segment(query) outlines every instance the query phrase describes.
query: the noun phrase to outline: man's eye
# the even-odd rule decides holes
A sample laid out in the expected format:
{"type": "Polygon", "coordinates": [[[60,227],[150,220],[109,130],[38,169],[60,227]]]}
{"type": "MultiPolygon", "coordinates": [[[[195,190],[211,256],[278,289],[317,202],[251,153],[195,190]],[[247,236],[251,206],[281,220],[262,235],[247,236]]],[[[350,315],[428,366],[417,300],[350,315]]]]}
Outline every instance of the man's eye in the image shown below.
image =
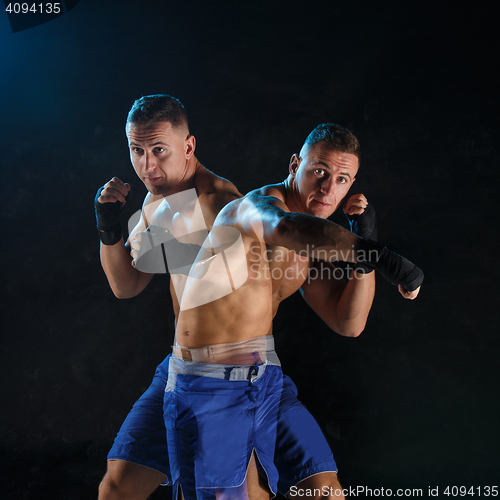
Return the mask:
{"type": "Polygon", "coordinates": [[[156,153],[162,153],[164,150],[164,148],[158,147],[156,147],[155,150],[156,153]]]}
{"type": "Polygon", "coordinates": [[[315,173],[322,176],[325,175],[325,170],[320,168],[316,169],[315,168],[315,173]]]}
{"type": "Polygon", "coordinates": [[[347,183],[347,179],[344,177],[339,177],[338,180],[338,182],[342,184],[347,183]]]}
{"type": "Polygon", "coordinates": [[[137,147],[133,147],[132,150],[134,153],[138,154],[142,153],[142,149],[137,147]]]}

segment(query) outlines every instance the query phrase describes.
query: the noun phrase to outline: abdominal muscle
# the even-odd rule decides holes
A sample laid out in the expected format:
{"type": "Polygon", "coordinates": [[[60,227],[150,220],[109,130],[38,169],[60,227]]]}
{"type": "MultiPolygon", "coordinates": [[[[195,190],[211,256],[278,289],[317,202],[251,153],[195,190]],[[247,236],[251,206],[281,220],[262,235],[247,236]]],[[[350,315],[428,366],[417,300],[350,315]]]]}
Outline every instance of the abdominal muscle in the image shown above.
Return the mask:
{"type": "Polygon", "coordinates": [[[272,322],[281,301],[291,295],[303,284],[305,271],[309,268],[308,259],[303,259],[290,252],[291,258],[276,262],[266,262],[264,266],[269,266],[266,272],[261,272],[258,278],[251,276],[245,284],[231,293],[219,299],[195,308],[181,311],[178,317],[176,328],[176,344],[188,348],[198,348],[213,345],[247,341],[261,336],[272,335],[272,322]]]}
{"type": "Polygon", "coordinates": [[[176,343],[184,347],[191,348],[198,348],[211,345],[238,342],[242,342],[253,338],[272,334],[272,325],[273,313],[270,299],[270,289],[253,284],[246,284],[237,290],[226,296],[204,305],[192,309],[184,310],[179,314],[176,330],[176,343]]]}

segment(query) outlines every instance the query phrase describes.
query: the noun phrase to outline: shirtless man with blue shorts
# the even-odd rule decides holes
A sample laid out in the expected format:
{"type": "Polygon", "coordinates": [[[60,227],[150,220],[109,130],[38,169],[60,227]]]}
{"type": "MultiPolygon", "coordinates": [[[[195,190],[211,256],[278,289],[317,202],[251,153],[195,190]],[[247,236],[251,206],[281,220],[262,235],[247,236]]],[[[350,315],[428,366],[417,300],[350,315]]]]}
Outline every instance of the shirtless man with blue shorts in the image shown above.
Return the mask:
{"type": "MultiPolygon", "coordinates": [[[[132,164],[136,173],[148,190],[137,226],[131,230],[128,242],[123,242],[120,220],[121,209],[130,190],[130,185],[115,177],[98,190],[95,202],[98,229],[101,240],[101,262],[113,292],[119,298],[131,298],[143,291],[156,272],[167,272],[164,264],[155,267],[148,258],[153,252],[132,261],[131,248],[142,236],[155,237],[151,230],[160,228],[163,232],[160,236],[163,240],[171,234],[185,236],[187,232],[196,236],[194,243],[203,242],[219,210],[227,203],[242,196],[233,184],[206,169],[194,155],[196,143],[194,136],[190,134],[185,109],[178,100],[168,95],[155,95],[141,98],[134,103],[127,118],[126,129],[132,164]]],[[[151,386],[136,404],[125,421],[108,456],[108,469],[99,489],[100,500],[121,499],[146,499],[161,483],[169,484],[168,457],[163,412],[163,396],[167,377],[159,367],[151,386]]],[[[175,314],[178,314],[178,303],[173,279],[170,287],[175,314]]],[[[178,274],[178,287],[182,285],[182,274],[178,274]]],[[[165,252],[165,243],[160,249],[165,252]]]]}
{"type": "MultiPolygon", "coordinates": [[[[329,447],[314,419],[297,399],[294,383],[282,373],[272,337],[272,322],[281,301],[300,289],[305,300],[333,331],[345,336],[358,336],[364,328],[374,295],[375,284],[374,269],[398,287],[404,298],[413,299],[418,295],[424,274],[412,263],[372,240],[362,238],[326,220],[345,198],[356,177],[359,164],[359,143],[351,132],[334,124],[321,124],[309,135],[299,154],[294,154],[290,160],[288,177],[280,184],[268,185],[230,203],[222,209],[190,269],[179,299],[179,310],[172,356],[168,360],[168,380],[165,392],[164,413],[167,432],[170,472],[175,494],[181,491],[185,499],[268,499],[278,492],[291,498],[344,498],[337,476],[337,468],[329,447]],[[347,280],[339,279],[335,266],[336,261],[352,262],[355,268],[347,280]]],[[[361,194],[348,199],[346,213],[362,215],[369,213],[367,199],[361,194]]],[[[368,239],[374,230],[373,226],[364,228],[368,239]]]]}

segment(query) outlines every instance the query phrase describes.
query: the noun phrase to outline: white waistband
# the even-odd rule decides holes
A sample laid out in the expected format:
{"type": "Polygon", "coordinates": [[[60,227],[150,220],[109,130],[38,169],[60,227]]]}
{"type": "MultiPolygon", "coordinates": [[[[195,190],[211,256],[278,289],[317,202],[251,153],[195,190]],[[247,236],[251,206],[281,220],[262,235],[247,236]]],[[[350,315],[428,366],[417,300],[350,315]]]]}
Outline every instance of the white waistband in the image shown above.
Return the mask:
{"type": "Polygon", "coordinates": [[[274,348],[274,338],[270,335],[253,338],[245,341],[210,345],[198,348],[187,348],[176,344],[172,347],[174,356],[180,359],[189,360],[200,363],[218,363],[238,365],[252,365],[264,361],[270,357],[275,357],[274,348]],[[270,355],[274,352],[274,356],[270,355]]]}

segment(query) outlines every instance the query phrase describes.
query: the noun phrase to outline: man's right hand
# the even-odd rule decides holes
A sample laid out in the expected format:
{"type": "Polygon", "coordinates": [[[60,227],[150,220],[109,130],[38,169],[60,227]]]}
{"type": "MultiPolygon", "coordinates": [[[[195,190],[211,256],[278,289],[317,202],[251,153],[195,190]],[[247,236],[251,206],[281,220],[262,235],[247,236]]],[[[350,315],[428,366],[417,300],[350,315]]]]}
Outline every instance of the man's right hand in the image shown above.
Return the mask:
{"type": "Polygon", "coordinates": [[[424,278],[424,274],[421,269],[405,258],[385,247],[379,252],[379,259],[375,267],[380,274],[387,280],[392,283],[398,285],[398,289],[402,296],[406,299],[412,300],[416,298],[420,290],[424,278]]]}
{"type": "Polygon", "coordinates": [[[420,290],[424,277],[423,271],[407,259],[396,253],[379,243],[369,240],[361,240],[357,256],[359,266],[359,261],[363,265],[376,270],[388,281],[393,284],[398,286],[399,291],[404,298],[412,300],[416,298],[420,290]]]}
{"type": "Polygon", "coordinates": [[[129,184],[123,182],[120,178],[114,177],[98,191],[99,196],[96,197],[96,201],[101,204],[119,201],[124,204],[126,203],[126,199],[131,188],[129,184]]]}
{"type": "Polygon", "coordinates": [[[409,291],[405,290],[403,286],[399,285],[398,284],[398,289],[400,293],[405,299],[414,300],[418,295],[421,287],[420,286],[416,289],[412,291],[409,291]]]}
{"type": "Polygon", "coordinates": [[[121,231],[120,216],[127,197],[130,190],[130,185],[121,181],[119,178],[115,177],[98,190],[94,202],[95,211],[98,231],[102,242],[107,245],[113,245],[121,240],[121,231]]]}

